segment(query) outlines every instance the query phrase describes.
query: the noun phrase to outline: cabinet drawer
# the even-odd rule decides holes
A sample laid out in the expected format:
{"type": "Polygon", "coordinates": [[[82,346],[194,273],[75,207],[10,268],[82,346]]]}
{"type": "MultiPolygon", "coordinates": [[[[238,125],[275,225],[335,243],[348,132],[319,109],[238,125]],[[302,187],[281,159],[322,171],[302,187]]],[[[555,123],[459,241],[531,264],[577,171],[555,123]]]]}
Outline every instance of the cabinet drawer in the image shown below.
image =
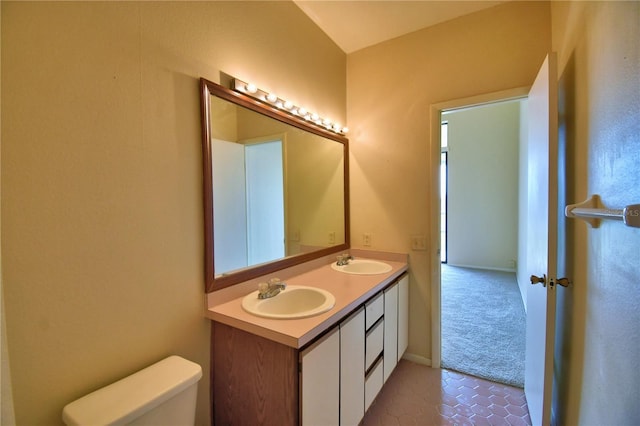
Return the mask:
{"type": "Polygon", "coordinates": [[[369,369],[373,363],[383,350],[384,342],[384,320],[380,320],[366,335],[365,352],[365,371],[369,369]]]}
{"type": "Polygon", "coordinates": [[[384,306],[383,293],[381,293],[370,301],[365,304],[365,326],[368,331],[370,327],[375,324],[378,319],[383,315],[384,311],[384,306]]]}
{"type": "Polygon", "coordinates": [[[380,358],[374,367],[367,376],[365,380],[365,411],[367,410],[381,389],[383,384],[383,358],[380,358]]]}

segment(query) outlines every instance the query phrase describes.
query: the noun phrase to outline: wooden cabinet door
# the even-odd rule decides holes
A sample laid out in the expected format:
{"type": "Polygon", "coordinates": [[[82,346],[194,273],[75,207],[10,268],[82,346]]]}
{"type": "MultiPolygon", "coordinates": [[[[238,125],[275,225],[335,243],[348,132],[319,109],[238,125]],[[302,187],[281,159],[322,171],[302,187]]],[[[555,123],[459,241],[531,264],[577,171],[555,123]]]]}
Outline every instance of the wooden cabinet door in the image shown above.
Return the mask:
{"type": "Polygon", "coordinates": [[[299,374],[298,369],[299,355],[298,350],[236,328],[214,321],[211,328],[212,348],[211,353],[212,383],[211,387],[213,407],[213,425],[235,425],[294,426],[299,425],[299,374]]]}
{"type": "Polygon", "coordinates": [[[364,309],[362,308],[340,324],[340,361],[341,365],[340,384],[340,426],[346,426],[358,425],[364,416],[365,363],[365,316],[364,309]]]}
{"type": "Polygon", "coordinates": [[[335,327],[332,331],[311,346],[300,353],[301,371],[300,387],[301,391],[301,422],[303,426],[322,426],[339,424],[340,394],[340,332],[339,327],[335,327]]]}
{"type": "Polygon", "coordinates": [[[397,363],[398,337],[398,284],[396,283],[384,291],[384,366],[383,370],[385,383],[388,378],[395,367],[397,363]]]}

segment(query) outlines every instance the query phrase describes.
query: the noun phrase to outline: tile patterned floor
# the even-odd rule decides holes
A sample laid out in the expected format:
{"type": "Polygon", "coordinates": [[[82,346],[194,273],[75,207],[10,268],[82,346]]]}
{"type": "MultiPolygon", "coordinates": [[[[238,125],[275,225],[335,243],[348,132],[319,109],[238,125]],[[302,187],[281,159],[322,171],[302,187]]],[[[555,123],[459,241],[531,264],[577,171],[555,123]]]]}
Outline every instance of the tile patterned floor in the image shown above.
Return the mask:
{"type": "Polygon", "coordinates": [[[531,425],[525,397],[522,389],[492,382],[448,370],[432,368],[407,361],[401,360],[363,419],[361,426],[415,425],[419,426],[442,425],[473,425],[477,426],[490,425],[531,425]]]}

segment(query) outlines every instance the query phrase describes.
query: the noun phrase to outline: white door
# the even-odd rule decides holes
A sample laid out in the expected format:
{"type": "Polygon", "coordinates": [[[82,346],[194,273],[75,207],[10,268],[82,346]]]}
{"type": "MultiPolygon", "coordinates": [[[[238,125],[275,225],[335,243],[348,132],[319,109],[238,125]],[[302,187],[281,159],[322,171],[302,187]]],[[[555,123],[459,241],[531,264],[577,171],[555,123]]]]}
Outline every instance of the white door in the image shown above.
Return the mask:
{"type": "Polygon", "coordinates": [[[553,373],[553,358],[555,331],[555,287],[549,283],[556,279],[557,239],[557,216],[558,212],[557,191],[557,68],[555,52],[547,56],[529,93],[528,188],[527,263],[533,284],[535,277],[543,278],[544,282],[528,286],[527,297],[526,351],[525,368],[525,392],[531,419],[533,425],[549,425],[551,418],[551,397],[553,373]]]}
{"type": "Polygon", "coordinates": [[[247,202],[247,249],[249,266],[285,257],[284,194],[283,161],[282,141],[245,145],[246,192],[247,202]]]}
{"type": "Polygon", "coordinates": [[[214,223],[214,263],[216,275],[247,266],[247,234],[245,164],[244,145],[226,141],[212,139],[212,178],[215,189],[213,193],[214,223]]]}

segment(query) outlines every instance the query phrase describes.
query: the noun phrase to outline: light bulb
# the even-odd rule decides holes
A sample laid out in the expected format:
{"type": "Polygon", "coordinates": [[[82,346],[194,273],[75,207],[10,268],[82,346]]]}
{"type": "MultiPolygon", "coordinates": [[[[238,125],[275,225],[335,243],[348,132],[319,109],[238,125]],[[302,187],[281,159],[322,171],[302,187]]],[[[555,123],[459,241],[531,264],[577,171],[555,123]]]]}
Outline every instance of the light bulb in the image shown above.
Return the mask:
{"type": "Polygon", "coordinates": [[[301,116],[305,116],[307,114],[307,110],[305,108],[301,107],[298,110],[298,114],[301,116]]]}
{"type": "Polygon", "coordinates": [[[267,96],[267,101],[271,102],[269,103],[274,103],[276,102],[278,98],[275,94],[271,93],[270,92],[267,96]]]}
{"type": "Polygon", "coordinates": [[[348,133],[349,129],[348,127],[343,127],[342,129],[342,133],[346,133],[344,134],[348,133]]]}
{"type": "Polygon", "coordinates": [[[293,103],[290,101],[285,101],[284,106],[285,109],[290,110],[293,108],[293,103]]]}
{"type": "Polygon", "coordinates": [[[257,88],[254,84],[249,83],[247,84],[246,85],[246,90],[248,93],[252,93],[252,94],[256,93],[258,89],[257,88]]]}

